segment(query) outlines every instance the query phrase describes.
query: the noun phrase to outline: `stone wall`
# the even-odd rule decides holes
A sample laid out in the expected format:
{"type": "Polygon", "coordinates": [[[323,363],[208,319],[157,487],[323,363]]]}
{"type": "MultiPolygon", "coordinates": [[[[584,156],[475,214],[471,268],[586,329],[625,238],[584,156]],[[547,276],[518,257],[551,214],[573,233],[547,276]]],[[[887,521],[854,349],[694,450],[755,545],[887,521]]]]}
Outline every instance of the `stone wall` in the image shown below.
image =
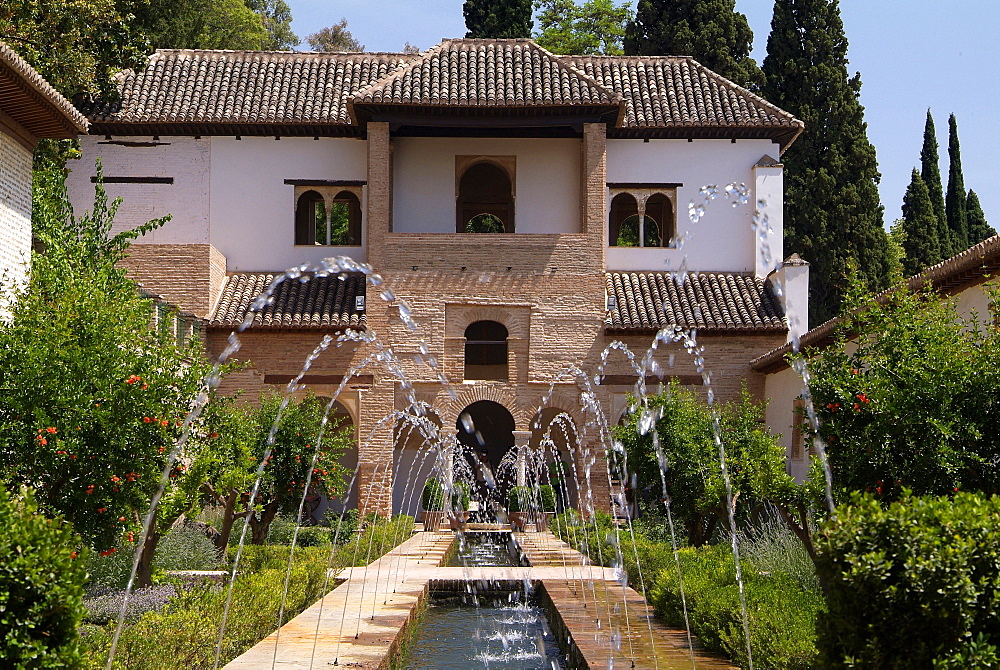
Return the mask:
{"type": "Polygon", "coordinates": [[[129,256],[120,263],[128,270],[130,276],[145,287],[181,309],[203,317],[208,317],[220,294],[226,277],[226,258],[211,244],[133,244],[129,249],[129,256]]]}

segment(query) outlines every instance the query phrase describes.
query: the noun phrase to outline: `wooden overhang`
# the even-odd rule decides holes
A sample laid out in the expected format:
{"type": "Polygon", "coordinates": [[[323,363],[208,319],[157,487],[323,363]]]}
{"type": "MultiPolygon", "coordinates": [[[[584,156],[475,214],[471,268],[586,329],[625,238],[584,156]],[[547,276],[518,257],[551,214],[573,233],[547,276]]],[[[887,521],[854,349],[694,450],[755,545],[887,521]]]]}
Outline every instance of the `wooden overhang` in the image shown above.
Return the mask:
{"type": "Polygon", "coordinates": [[[88,121],[70,102],[57,91],[35,70],[6,44],[0,41],[0,123],[12,121],[29,133],[30,137],[19,137],[21,141],[33,144],[39,139],[70,139],[87,132],[88,121]]]}

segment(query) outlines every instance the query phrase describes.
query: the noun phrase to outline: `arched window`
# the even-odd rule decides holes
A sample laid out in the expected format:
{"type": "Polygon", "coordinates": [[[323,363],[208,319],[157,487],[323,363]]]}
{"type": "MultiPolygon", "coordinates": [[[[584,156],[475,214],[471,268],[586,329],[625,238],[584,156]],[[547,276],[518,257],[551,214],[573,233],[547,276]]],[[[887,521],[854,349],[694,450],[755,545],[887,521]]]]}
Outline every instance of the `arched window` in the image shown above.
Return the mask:
{"type": "Polygon", "coordinates": [[[620,193],[613,197],[609,219],[609,246],[632,247],[658,247],[667,246],[674,234],[674,217],[671,201],[661,193],[655,193],[646,199],[643,218],[640,220],[637,201],[631,193],[620,193]]]}
{"type": "Polygon", "coordinates": [[[329,190],[326,196],[316,190],[310,189],[300,194],[296,203],[295,224],[295,245],[337,246],[361,246],[361,211],[360,202],[356,194],[345,190],[339,192],[328,201],[329,190]]]}
{"type": "Polygon", "coordinates": [[[508,331],[502,324],[492,321],[480,321],[470,324],[465,331],[465,380],[508,380],[508,331]]]}
{"type": "Polygon", "coordinates": [[[457,203],[457,232],[514,232],[514,203],[511,179],[503,168],[489,162],[479,162],[466,169],[459,182],[459,191],[457,203]]]}
{"type": "Polygon", "coordinates": [[[316,191],[310,190],[301,194],[296,202],[295,223],[295,245],[311,245],[324,244],[327,237],[327,219],[325,202],[323,196],[316,191]]]}
{"type": "Polygon", "coordinates": [[[348,191],[341,191],[334,198],[331,206],[329,219],[330,237],[329,244],[333,246],[361,246],[361,210],[360,203],[356,195],[348,191]]]}

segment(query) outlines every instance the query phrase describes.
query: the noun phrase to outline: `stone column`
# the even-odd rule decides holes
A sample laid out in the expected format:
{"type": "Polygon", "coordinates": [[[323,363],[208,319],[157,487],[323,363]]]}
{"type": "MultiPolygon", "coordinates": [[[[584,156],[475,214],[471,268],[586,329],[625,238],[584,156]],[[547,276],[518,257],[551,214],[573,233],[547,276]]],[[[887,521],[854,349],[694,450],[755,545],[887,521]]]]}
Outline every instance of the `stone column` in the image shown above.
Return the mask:
{"type": "Polygon", "coordinates": [[[518,456],[516,465],[517,469],[517,486],[527,486],[527,467],[526,452],[531,436],[531,431],[513,431],[514,441],[514,447],[518,456]]]}

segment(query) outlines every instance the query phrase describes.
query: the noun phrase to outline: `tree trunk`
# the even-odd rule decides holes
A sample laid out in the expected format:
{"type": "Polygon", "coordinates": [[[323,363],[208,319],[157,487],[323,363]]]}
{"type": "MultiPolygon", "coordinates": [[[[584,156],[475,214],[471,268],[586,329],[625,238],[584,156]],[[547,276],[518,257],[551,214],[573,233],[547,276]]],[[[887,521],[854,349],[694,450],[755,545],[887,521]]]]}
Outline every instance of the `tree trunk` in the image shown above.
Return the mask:
{"type": "Polygon", "coordinates": [[[221,552],[225,552],[228,546],[229,541],[234,523],[236,518],[235,507],[238,496],[237,491],[233,491],[225,498],[224,509],[224,514],[219,534],[215,539],[216,548],[221,552]]]}
{"type": "Polygon", "coordinates": [[[776,504],[779,514],[791,530],[802,543],[815,568],[822,592],[827,594],[827,577],[820,563],[819,558],[808,523],[808,514],[804,504],[799,502],[795,511],[780,504],[776,504]],[[798,519],[795,518],[795,512],[798,512],[798,519]]]}
{"type": "Polygon", "coordinates": [[[268,534],[270,526],[276,515],[278,507],[277,501],[276,501],[265,506],[259,516],[255,513],[251,513],[247,516],[247,520],[251,527],[251,544],[257,545],[261,545],[265,544],[268,534]]]}
{"type": "Polygon", "coordinates": [[[135,588],[143,588],[152,586],[152,565],[156,548],[160,538],[160,535],[156,527],[156,521],[154,517],[149,533],[143,545],[136,574],[135,588]]]}

